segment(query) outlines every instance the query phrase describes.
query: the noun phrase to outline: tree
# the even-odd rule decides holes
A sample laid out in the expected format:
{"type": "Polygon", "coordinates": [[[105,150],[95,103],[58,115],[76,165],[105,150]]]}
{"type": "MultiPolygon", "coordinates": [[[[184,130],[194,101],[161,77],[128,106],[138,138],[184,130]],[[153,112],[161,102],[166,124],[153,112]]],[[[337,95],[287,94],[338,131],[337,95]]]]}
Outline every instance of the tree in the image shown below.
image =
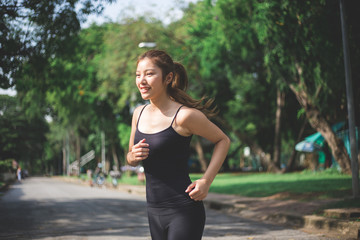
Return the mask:
{"type": "MultiPolygon", "coordinates": [[[[274,134],[276,99],[276,78],[269,77],[264,64],[264,58],[263,47],[258,40],[253,26],[252,13],[254,9],[253,2],[245,1],[218,0],[215,4],[210,1],[197,3],[197,10],[192,24],[188,27],[191,38],[187,42],[191,50],[188,56],[188,61],[191,69],[198,68],[197,72],[195,86],[199,85],[198,89],[203,90],[199,94],[205,94],[209,96],[215,96],[216,102],[222,111],[217,121],[223,125],[230,132],[234,131],[239,140],[249,146],[260,158],[264,168],[273,171],[278,171],[280,166],[276,165],[269,156],[274,146],[270,140],[274,134]]],[[[280,145],[281,136],[279,132],[278,141],[280,145]]]]}
{"type": "Polygon", "coordinates": [[[39,170],[38,166],[36,166],[38,161],[41,160],[44,152],[43,146],[46,140],[45,135],[48,131],[48,126],[42,116],[38,116],[31,119],[27,118],[23,109],[15,97],[11,97],[6,95],[0,95],[0,147],[1,151],[0,155],[2,160],[13,158],[22,163],[29,171],[33,173],[39,170]]]}
{"type": "MultiPolygon", "coordinates": [[[[0,2],[0,28],[1,32],[0,41],[1,47],[0,51],[1,55],[0,64],[0,88],[7,88],[16,85],[16,79],[15,75],[21,68],[22,63],[31,59],[34,64],[44,64],[49,57],[55,54],[60,54],[69,53],[66,48],[69,41],[77,40],[73,38],[80,29],[80,22],[85,20],[85,16],[91,13],[100,13],[102,10],[102,1],[82,0],[68,0],[64,1],[48,0],[29,0],[25,1],[5,0],[0,2]]],[[[114,0],[107,0],[108,3],[114,0]]]]}
{"type": "MultiPolygon", "coordinates": [[[[305,113],[310,125],[324,136],[335,158],[344,172],[350,172],[350,164],[349,157],[343,144],[336,136],[331,128],[331,124],[343,120],[340,116],[346,116],[343,105],[345,97],[344,84],[339,84],[339,79],[343,79],[340,26],[338,3],[334,1],[320,1],[316,2],[308,1],[297,2],[283,0],[285,1],[264,1],[258,4],[254,16],[259,40],[265,47],[265,61],[270,73],[282,79],[296,96],[305,113]]],[[[353,41],[360,41],[350,32],[353,41]]],[[[358,51],[358,46],[353,50],[358,51]]],[[[350,22],[351,26],[356,22],[350,22]]]]}
{"type": "MultiPolygon", "coordinates": [[[[165,31],[160,22],[149,23],[142,19],[126,19],[123,24],[108,23],[101,26],[93,25],[81,31],[73,44],[71,56],[65,55],[50,59],[50,67],[44,72],[50,84],[45,93],[49,111],[52,115],[55,124],[60,124],[69,135],[74,137],[76,141],[72,141],[76,155],[73,160],[80,158],[80,150],[86,146],[95,150],[99,156],[100,151],[99,146],[100,133],[104,132],[106,139],[107,158],[111,155],[115,165],[120,165],[118,153],[127,152],[128,140],[128,127],[131,121],[131,114],[130,109],[139,102],[133,76],[135,70],[136,58],[143,50],[138,48],[137,44],[142,41],[149,41],[149,36],[154,39],[165,31]],[[143,29],[152,29],[152,31],[141,32],[143,29]]],[[[27,85],[23,88],[29,88],[24,92],[28,93],[32,91],[27,85]]],[[[23,71],[23,77],[32,75],[23,71]]],[[[156,43],[161,45],[160,37],[156,43]]]]}
{"type": "MultiPolygon", "coordinates": [[[[136,60],[138,56],[146,50],[138,47],[139,42],[155,42],[159,48],[167,50],[174,51],[174,41],[169,37],[174,35],[168,28],[164,27],[160,21],[150,20],[143,17],[136,18],[124,19],[120,24],[112,23],[108,23],[103,26],[106,30],[103,37],[103,43],[101,52],[94,58],[93,62],[97,69],[96,77],[98,85],[96,92],[99,101],[102,102],[108,106],[107,113],[113,115],[113,117],[107,117],[104,119],[109,127],[109,131],[106,135],[110,137],[110,141],[121,147],[122,153],[127,153],[132,110],[139,104],[143,102],[138,92],[135,82],[134,73],[136,69],[136,60]],[[116,142],[111,139],[116,139],[116,142]]],[[[104,112],[101,116],[106,116],[104,112]]]]}

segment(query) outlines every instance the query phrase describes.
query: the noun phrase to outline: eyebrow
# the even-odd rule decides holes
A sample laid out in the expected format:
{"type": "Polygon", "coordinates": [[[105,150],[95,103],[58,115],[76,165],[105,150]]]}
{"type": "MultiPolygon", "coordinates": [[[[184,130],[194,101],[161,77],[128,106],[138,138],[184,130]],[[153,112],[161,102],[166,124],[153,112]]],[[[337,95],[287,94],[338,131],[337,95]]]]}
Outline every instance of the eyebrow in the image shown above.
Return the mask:
{"type": "MultiPolygon", "coordinates": [[[[145,72],[148,71],[153,71],[157,69],[153,68],[153,70],[151,67],[150,69],[146,69],[144,70],[145,72]]],[[[138,72],[140,71],[135,71],[138,72]]]]}

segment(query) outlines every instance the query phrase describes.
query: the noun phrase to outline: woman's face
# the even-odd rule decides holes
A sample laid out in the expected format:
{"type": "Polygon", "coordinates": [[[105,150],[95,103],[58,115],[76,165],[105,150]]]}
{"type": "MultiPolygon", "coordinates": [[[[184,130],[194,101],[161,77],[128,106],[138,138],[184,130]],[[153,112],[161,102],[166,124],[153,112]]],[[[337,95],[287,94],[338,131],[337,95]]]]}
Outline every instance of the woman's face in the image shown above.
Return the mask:
{"type": "Polygon", "coordinates": [[[162,70],[158,66],[154,64],[152,60],[148,58],[143,58],[138,64],[136,72],[136,84],[140,92],[143,99],[148,100],[156,98],[162,95],[162,94],[166,94],[166,85],[164,81],[163,83],[162,70]]]}

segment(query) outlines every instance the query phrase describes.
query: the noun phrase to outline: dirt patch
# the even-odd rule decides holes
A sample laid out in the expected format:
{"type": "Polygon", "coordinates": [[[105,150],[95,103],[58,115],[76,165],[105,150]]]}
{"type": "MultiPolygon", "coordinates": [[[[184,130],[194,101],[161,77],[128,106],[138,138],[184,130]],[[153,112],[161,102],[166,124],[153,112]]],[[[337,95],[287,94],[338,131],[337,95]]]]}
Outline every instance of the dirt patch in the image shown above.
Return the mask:
{"type": "Polygon", "coordinates": [[[273,200],[288,200],[307,201],[320,200],[333,199],[344,198],[348,196],[351,196],[351,191],[345,190],[346,191],[341,190],[343,191],[323,192],[307,192],[303,193],[285,192],[277,193],[271,196],[265,197],[264,198],[264,199],[273,200]]]}

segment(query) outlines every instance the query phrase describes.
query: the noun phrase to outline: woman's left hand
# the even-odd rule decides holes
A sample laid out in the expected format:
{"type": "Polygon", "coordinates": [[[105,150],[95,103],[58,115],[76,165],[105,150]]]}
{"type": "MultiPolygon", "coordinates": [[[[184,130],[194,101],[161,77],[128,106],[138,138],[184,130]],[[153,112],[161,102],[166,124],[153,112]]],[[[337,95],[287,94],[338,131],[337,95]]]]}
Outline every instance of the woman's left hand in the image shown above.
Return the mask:
{"type": "Polygon", "coordinates": [[[200,201],[206,198],[207,195],[210,187],[210,183],[205,179],[199,179],[190,184],[185,191],[187,193],[189,193],[190,198],[196,201],[200,201]]]}

